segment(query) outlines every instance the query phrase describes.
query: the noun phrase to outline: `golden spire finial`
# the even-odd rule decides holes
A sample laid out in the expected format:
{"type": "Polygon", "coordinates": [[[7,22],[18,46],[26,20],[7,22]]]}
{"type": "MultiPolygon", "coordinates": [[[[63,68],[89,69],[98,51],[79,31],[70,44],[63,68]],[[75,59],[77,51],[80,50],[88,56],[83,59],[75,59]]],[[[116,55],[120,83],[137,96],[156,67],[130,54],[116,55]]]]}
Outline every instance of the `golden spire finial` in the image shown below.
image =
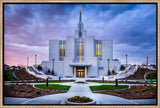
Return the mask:
{"type": "Polygon", "coordinates": [[[80,13],[81,11],[81,6],[80,8],[80,13]]]}

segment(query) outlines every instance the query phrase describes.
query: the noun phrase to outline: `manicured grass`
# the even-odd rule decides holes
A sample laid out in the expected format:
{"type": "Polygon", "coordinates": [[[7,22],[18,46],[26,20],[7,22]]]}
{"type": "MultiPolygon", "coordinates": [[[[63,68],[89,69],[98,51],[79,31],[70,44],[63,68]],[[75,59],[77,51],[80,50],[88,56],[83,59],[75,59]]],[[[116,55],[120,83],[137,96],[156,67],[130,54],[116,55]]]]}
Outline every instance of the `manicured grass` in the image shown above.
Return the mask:
{"type": "Polygon", "coordinates": [[[86,82],[91,82],[102,83],[112,83],[115,84],[112,82],[107,82],[95,81],[88,81],[86,82]]]}
{"type": "Polygon", "coordinates": [[[60,81],[48,82],[51,83],[58,83],[71,82],[75,82],[75,80],[71,80],[67,81],[60,81]]]}
{"type": "Polygon", "coordinates": [[[38,84],[36,85],[35,86],[35,87],[43,89],[56,90],[63,90],[68,91],[70,87],[70,86],[63,85],[55,84],[49,84],[47,88],[46,85],[47,84],[38,84]]]}
{"type": "Polygon", "coordinates": [[[90,88],[92,91],[96,91],[107,90],[111,90],[124,89],[130,87],[127,85],[118,85],[118,87],[117,87],[114,85],[103,85],[99,86],[90,86],[90,88]]]}

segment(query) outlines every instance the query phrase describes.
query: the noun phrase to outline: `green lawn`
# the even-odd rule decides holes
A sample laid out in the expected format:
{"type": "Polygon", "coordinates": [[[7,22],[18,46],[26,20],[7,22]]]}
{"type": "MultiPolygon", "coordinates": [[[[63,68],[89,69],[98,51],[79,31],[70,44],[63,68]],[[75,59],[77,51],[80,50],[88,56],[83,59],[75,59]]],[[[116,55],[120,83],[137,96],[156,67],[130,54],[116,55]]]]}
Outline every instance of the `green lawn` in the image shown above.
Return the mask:
{"type": "Polygon", "coordinates": [[[111,90],[124,89],[130,87],[127,85],[118,85],[118,87],[117,87],[114,85],[102,85],[100,86],[90,86],[91,91],[96,91],[107,90],[111,90]]]}
{"type": "Polygon", "coordinates": [[[91,82],[102,83],[110,83],[115,84],[112,82],[107,82],[95,81],[88,81],[86,82],[91,82]]]}
{"type": "Polygon", "coordinates": [[[59,81],[61,82],[57,81],[49,82],[50,83],[58,83],[71,82],[75,82],[75,80],[71,80],[67,81],[59,81]]]}
{"type": "Polygon", "coordinates": [[[47,84],[38,84],[33,86],[35,86],[35,87],[43,89],[56,90],[63,90],[68,91],[70,87],[70,86],[63,85],[55,84],[49,84],[47,88],[46,85],[47,84]]]}

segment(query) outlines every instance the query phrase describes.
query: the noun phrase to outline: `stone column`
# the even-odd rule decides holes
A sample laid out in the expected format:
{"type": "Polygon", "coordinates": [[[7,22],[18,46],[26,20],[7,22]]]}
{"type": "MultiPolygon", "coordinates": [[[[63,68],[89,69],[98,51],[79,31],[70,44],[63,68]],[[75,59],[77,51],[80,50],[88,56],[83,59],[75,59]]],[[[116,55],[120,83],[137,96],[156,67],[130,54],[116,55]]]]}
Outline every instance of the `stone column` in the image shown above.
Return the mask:
{"type": "Polygon", "coordinates": [[[74,78],[76,78],[76,67],[72,67],[74,68],[74,78]]]}
{"type": "Polygon", "coordinates": [[[85,78],[87,78],[87,66],[85,66],[85,78]]]}

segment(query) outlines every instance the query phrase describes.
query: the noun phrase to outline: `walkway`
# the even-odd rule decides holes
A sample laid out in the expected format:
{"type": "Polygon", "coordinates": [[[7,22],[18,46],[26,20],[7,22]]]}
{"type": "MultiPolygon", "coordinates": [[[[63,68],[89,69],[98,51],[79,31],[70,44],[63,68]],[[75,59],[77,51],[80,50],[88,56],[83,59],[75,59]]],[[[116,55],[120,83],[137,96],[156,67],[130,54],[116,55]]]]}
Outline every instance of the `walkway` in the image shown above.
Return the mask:
{"type": "MultiPolygon", "coordinates": [[[[68,82],[64,83],[59,83],[57,84],[66,85],[70,85],[71,87],[68,91],[67,93],[63,93],[48,95],[35,98],[31,99],[26,99],[26,101],[24,97],[24,100],[22,99],[21,98],[13,100],[16,101],[15,103],[20,104],[64,104],[64,100],[68,99],[70,97],[78,95],[81,96],[86,96],[91,98],[95,100],[96,102],[96,104],[142,104],[155,103],[156,101],[156,99],[148,100],[147,101],[143,99],[144,100],[130,100],[123,98],[118,97],[116,96],[101,94],[96,93],[92,93],[89,87],[89,86],[102,85],[102,83],[97,83],[89,82],[85,84],[76,83],[72,82],[68,82]],[[21,99],[21,101],[19,100],[21,99]],[[149,101],[151,102],[148,102],[149,101]]],[[[10,98],[5,98],[5,102],[8,104],[10,104],[10,98]]],[[[13,99],[11,97],[11,102],[13,99]]],[[[12,102],[11,103],[12,105],[12,102]]]]}
{"type": "Polygon", "coordinates": [[[69,99],[67,98],[72,97],[77,95],[82,96],[87,96],[95,100],[96,100],[96,104],[136,104],[136,103],[131,101],[127,99],[122,98],[115,96],[100,94],[96,93],[92,93],[89,87],[89,86],[98,85],[102,85],[98,83],[90,83],[90,82],[85,84],[81,84],[72,82],[67,82],[69,83],[61,83],[61,85],[70,85],[71,87],[67,93],[63,93],[50,95],[38,97],[39,98],[34,98],[30,100],[28,100],[22,103],[23,104],[64,104],[64,100],[69,99]]]}

